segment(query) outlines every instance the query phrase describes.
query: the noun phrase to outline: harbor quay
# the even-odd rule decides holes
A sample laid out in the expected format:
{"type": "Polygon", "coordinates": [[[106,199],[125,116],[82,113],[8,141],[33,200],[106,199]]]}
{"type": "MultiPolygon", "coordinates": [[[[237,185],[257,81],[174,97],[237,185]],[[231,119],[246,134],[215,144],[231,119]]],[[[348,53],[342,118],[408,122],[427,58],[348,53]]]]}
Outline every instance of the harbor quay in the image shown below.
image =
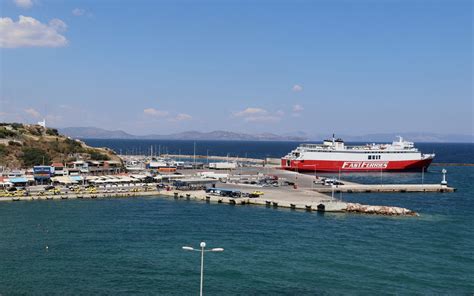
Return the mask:
{"type": "Polygon", "coordinates": [[[198,191],[166,190],[138,190],[111,192],[102,191],[94,192],[74,193],[65,193],[42,195],[33,195],[13,197],[0,197],[0,201],[14,202],[19,201],[61,200],[80,199],[115,198],[159,197],[165,197],[177,199],[182,199],[231,205],[254,205],[275,208],[285,208],[293,210],[313,211],[322,212],[348,212],[383,215],[417,216],[417,213],[408,209],[396,207],[362,205],[353,203],[348,203],[333,199],[323,195],[315,196],[309,196],[308,194],[296,195],[272,194],[265,198],[259,197],[232,197],[208,194],[202,190],[198,191]]]}
{"type": "MultiPolygon", "coordinates": [[[[12,192],[0,195],[0,201],[54,200],[108,198],[163,197],[233,205],[251,205],[307,211],[330,212],[348,212],[369,214],[414,216],[419,215],[410,209],[388,206],[366,205],[346,202],[337,197],[340,192],[348,193],[419,192],[451,192],[456,189],[443,184],[360,184],[344,180],[322,178],[314,175],[285,170],[267,160],[259,162],[246,161],[246,165],[236,164],[234,168],[226,169],[212,169],[209,164],[189,169],[181,169],[160,171],[145,165],[141,171],[137,171],[138,165],[134,162],[134,171],[122,174],[95,176],[82,175],[80,179],[75,177],[79,181],[69,180],[64,176],[54,179],[53,185],[40,185],[26,186],[19,195],[12,192]]],[[[147,163],[146,157],[135,156],[132,158],[140,163],[147,163]]],[[[124,159],[126,164],[131,159],[124,159]]],[[[226,162],[221,162],[226,167],[226,162]]]]}

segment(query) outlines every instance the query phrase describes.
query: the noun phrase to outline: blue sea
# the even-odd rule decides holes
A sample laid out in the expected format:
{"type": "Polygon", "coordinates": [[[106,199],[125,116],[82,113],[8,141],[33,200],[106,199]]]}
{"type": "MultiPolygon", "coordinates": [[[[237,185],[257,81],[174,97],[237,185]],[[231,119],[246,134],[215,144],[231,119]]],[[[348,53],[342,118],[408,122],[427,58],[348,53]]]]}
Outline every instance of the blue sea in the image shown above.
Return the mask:
{"type": "MultiPolygon", "coordinates": [[[[458,189],[453,193],[347,194],[340,196],[343,200],[370,204],[402,206],[420,212],[420,217],[390,217],[349,214],[324,214],[251,206],[234,206],[155,197],[143,197],[126,199],[66,200],[0,203],[0,295],[111,295],[134,294],[157,295],[199,295],[200,253],[181,250],[184,245],[197,246],[205,240],[209,247],[223,247],[223,253],[205,253],[204,295],[472,295],[474,291],[474,166],[449,166],[447,175],[449,184],[458,189]]],[[[266,156],[275,157],[283,155],[298,143],[254,143],[248,147],[227,142],[196,142],[199,153],[226,155],[232,153],[250,157],[266,156]]],[[[472,163],[473,144],[424,144],[428,150],[438,153],[437,162],[472,163]]],[[[193,153],[193,142],[157,144],[128,141],[93,140],[87,143],[124,150],[139,146],[162,145],[172,153],[177,149],[193,153]]],[[[385,174],[381,181],[379,174],[351,174],[343,177],[363,182],[421,182],[421,173],[385,174]]],[[[440,167],[432,167],[423,175],[425,183],[437,183],[441,180],[440,167]]]]}

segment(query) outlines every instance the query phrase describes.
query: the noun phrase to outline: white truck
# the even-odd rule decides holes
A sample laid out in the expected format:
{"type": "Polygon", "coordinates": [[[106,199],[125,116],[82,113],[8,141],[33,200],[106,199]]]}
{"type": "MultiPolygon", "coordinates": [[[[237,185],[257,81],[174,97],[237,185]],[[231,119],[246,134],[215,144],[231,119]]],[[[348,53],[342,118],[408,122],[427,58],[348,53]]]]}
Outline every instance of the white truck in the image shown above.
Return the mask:
{"type": "Polygon", "coordinates": [[[236,169],[237,167],[237,163],[233,162],[215,162],[213,163],[209,163],[209,169],[219,169],[223,170],[236,169]]]}

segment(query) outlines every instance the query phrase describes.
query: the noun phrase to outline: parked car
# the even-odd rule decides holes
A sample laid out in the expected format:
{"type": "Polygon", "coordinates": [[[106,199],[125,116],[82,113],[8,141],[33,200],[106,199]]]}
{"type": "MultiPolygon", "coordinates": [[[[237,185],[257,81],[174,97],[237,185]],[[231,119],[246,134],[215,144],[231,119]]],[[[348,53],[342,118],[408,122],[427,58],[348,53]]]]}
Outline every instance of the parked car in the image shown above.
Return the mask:
{"type": "Polygon", "coordinates": [[[329,179],[329,178],[324,180],[324,185],[344,185],[344,183],[336,179],[329,179]]]}

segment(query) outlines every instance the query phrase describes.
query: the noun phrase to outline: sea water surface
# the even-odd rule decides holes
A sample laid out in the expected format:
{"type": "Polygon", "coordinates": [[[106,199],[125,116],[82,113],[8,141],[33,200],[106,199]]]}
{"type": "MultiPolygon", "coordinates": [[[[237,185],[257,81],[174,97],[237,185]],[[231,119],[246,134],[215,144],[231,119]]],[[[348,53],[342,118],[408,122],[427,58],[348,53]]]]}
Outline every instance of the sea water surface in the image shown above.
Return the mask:
{"type": "MultiPolygon", "coordinates": [[[[370,204],[402,206],[420,212],[420,217],[391,217],[350,214],[321,214],[253,206],[235,206],[171,199],[163,197],[113,198],[89,200],[54,200],[0,203],[0,295],[7,295],[92,295],[148,294],[161,295],[197,295],[199,291],[200,258],[197,252],[182,251],[181,246],[188,245],[197,247],[200,241],[206,241],[209,247],[224,247],[223,253],[206,253],[205,258],[205,295],[256,295],[427,294],[471,295],[474,291],[474,236],[473,232],[474,184],[474,167],[448,167],[448,182],[459,190],[453,193],[349,194],[338,196],[344,200],[370,204]]],[[[421,177],[420,173],[384,175],[382,182],[418,182],[421,177]]],[[[423,175],[425,182],[440,182],[440,167],[434,167],[423,175]]],[[[353,174],[344,177],[368,182],[380,178],[377,174],[353,174]]]]}

